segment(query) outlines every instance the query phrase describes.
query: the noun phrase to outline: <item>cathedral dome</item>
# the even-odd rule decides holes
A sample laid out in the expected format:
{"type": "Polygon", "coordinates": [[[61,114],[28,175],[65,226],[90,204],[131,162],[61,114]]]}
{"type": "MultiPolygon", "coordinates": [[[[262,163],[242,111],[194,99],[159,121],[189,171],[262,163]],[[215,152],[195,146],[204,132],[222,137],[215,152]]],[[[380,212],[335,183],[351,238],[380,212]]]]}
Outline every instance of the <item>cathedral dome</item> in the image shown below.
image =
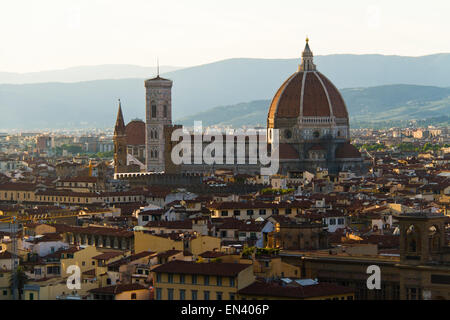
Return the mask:
{"type": "Polygon", "coordinates": [[[125,130],[128,145],[145,145],[145,124],[146,123],[141,120],[137,119],[135,119],[126,125],[125,130]]]}
{"type": "Polygon", "coordinates": [[[287,79],[278,90],[273,99],[269,109],[268,120],[273,123],[278,118],[293,118],[324,117],[330,118],[329,121],[332,122],[334,118],[348,121],[348,112],[344,101],[339,91],[328,78],[316,70],[316,66],[313,63],[313,56],[307,41],[305,49],[302,56],[302,63],[299,67],[299,70],[287,79]]]}

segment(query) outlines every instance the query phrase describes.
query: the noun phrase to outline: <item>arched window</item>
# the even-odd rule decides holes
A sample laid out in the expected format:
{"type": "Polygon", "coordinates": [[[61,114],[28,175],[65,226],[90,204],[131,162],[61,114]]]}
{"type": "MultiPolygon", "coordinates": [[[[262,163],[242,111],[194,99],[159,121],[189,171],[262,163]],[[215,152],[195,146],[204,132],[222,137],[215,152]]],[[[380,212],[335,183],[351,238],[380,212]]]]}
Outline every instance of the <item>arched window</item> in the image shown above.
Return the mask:
{"type": "Polygon", "coordinates": [[[408,252],[413,253],[417,253],[419,250],[420,242],[420,238],[419,233],[417,229],[414,225],[410,225],[406,233],[406,248],[408,252]]]}
{"type": "Polygon", "coordinates": [[[166,103],[163,107],[163,117],[166,118],[168,117],[168,107],[166,103]]]}
{"type": "Polygon", "coordinates": [[[440,250],[440,235],[436,226],[430,226],[428,232],[429,230],[428,236],[429,234],[429,251],[431,252],[435,252],[440,250]]]}
{"type": "Polygon", "coordinates": [[[151,104],[151,116],[152,118],[156,118],[157,116],[156,112],[157,113],[156,101],[155,103],[154,100],[151,104]]]}
{"type": "Polygon", "coordinates": [[[411,252],[415,252],[417,251],[417,247],[416,240],[414,239],[412,239],[410,240],[408,246],[409,244],[408,250],[411,252]]]}
{"type": "Polygon", "coordinates": [[[150,132],[150,139],[153,139],[154,138],[153,129],[151,129],[150,132]]]}

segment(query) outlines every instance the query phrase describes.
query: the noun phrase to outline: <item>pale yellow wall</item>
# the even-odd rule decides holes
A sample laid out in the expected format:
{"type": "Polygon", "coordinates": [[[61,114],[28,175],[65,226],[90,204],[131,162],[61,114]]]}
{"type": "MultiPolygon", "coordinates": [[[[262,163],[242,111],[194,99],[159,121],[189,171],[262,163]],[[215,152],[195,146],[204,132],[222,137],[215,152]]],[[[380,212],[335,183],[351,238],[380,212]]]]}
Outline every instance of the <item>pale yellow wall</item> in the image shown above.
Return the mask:
{"type": "Polygon", "coordinates": [[[95,246],[88,246],[81,250],[74,253],[74,258],[66,258],[66,256],[60,260],[61,262],[61,271],[64,276],[65,272],[70,265],[76,265],[80,267],[82,273],[89,270],[93,269],[97,267],[97,261],[92,258],[101,254],[102,252],[97,250],[95,246]],[[84,261],[84,266],[82,265],[84,261]]]}
{"type": "Polygon", "coordinates": [[[34,191],[25,191],[5,190],[1,190],[0,193],[0,202],[1,200],[12,201],[34,201],[35,199],[34,191]]]}
{"type": "Polygon", "coordinates": [[[4,272],[0,271],[0,300],[10,300],[12,299],[12,295],[10,287],[10,284],[11,272],[4,272]],[[7,294],[5,295],[4,296],[4,292],[5,290],[7,294]]]}
{"type": "MultiPolygon", "coordinates": [[[[134,232],[135,252],[138,253],[145,251],[162,252],[169,250],[179,250],[184,251],[183,242],[181,241],[175,241],[170,239],[141,232],[134,232]]],[[[211,251],[215,249],[220,249],[220,238],[209,236],[204,236],[200,235],[196,238],[189,241],[189,249],[193,255],[197,255],[206,251],[211,251]]]]}
{"type": "Polygon", "coordinates": [[[249,265],[249,267],[245,269],[238,274],[237,285],[237,289],[240,290],[246,287],[255,281],[255,276],[253,271],[253,267],[249,265]]]}
{"type": "Polygon", "coordinates": [[[183,251],[183,241],[174,241],[170,239],[135,231],[134,234],[134,243],[135,253],[139,253],[144,251],[161,252],[174,249],[183,251]]]}
{"type": "Polygon", "coordinates": [[[222,277],[222,286],[217,286],[217,276],[209,276],[209,285],[204,284],[204,275],[197,275],[197,284],[192,284],[192,275],[185,275],[185,280],[184,284],[180,283],[180,274],[173,274],[173,283],[168,283],[168,274],[164,273],[161,274],[161,282],[156,282],[156,275],[153,273],[155,292],[155,300],[157,287],[158,288],[162,289],[162,300],[168,300],[168,289],[174,289],[174,300],[180,300],[180,290],[185,290],[185,296],[186,300],[192,299],[192,292],[193,290],[197,291],[197,300],[204,300],[204,291],[209,291],[210,295],[210,300],[217,300],[217,292],[222,292],[222,300],[230,300],[230,294],[234,294],[236,299],[237,295],[237,291],[251,284],[255,279],[252,266],[250,264],[249,267],[240,272],[234,279],[234,286],[231,286],[230,277],[222,277]]]}
{"type": "Polygon", "coordinates": [[[281,258],[274,258],[269,261],[269,265],[267,268],[265,265],[265,261],[257,260],[254,261],[254,271],[255,275],[262,277],[268,278],[275,277],[285,277],[300,278],[301,276],[300,272],[301,272],[300,268],[287,263],[281,261],[281,258]]]}
{"type": "MultiPolygon", "coordinates": [[[[252,208],[253,212],[253,215],[248,215],[247,212],[248,209],[241,209],[238,208],[234,209],[227,209],[221,210],[213,209],[211,216],[213,218],[222,218],[222,211],[227,211],[228,213],[227,218],[233,217],[241,220],[250,219],[256,219],[259,217],[266,218],[270,216],[275,213],[275,210],[270,208],[252,208]],[[240,215],[236,216],[234,214],[235,209],[240,211],[240,215]],[[266,209],[265,214],[260,214],[260,209],[266,209]]],[[[278,215],[294,215],[302,212],[300,208],[291,208],[289,213],[286,212],[286,208],[278,208],[278,215]]]]}
{"type": "Polygon", "coordinates": [[[136,295],[136,300],[149,300],[150,298],[150,290],[146,289],[141,289],[143,290],[138,290],[122,292],[123,293],[118,294],[115,296],[115,300],[131,300],[131,297],[134,292],[136,295]]]}
{"type": "Polygon", "coordinates": [[[46,224],[43,224],[36,226],[35,230],[35,234],[38,235],[42,235],[50,233],[54,233],[56,232],[56,228],[52,226],[46,224]]]}
{"type": "Polygon", "coordinates": [[[190,245],[191,253],[196,256],[206,251],[220,250],[221,244],[221,239],[217,237],[199,235],[197,238],[193,239],[190,241],[190,245]]]}
{"type": "MultiPolygon", "coordinates": [[[[74,289],[72,290],[67,288],[66,279],[59,278],[60,282],[58,283],[53,282],[46,284],[40,284],[40,290],[38,291],[24,290],[23,300],[30,300],[30,293],[34,293],[34,300],[56,300],[56,297],[63,294],[70,294],[74,293],[81,296],[88,295],[88,291],[92,289],[99,288],[97,283],[81,283],[81,289],[78,290],[74,289]]],[[[33,284],[33,282],[29,282],[28,284],[33,284]]]]}

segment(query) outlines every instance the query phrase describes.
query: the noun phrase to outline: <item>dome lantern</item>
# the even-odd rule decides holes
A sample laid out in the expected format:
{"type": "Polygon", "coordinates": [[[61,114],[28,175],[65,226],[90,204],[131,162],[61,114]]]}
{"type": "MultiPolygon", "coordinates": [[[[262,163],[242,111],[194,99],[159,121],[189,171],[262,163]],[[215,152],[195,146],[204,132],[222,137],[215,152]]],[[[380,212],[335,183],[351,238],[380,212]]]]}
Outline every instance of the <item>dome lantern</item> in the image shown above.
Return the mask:
{"type": "Polygon", "coordinates": [[[299,66],[299,71],[316,71],[316,67],[314,63],[313,62],[313,54],[309,46],[309,39],[307,36],[306,41],[306,43],[305,48],[302,54],[302,62],[299,66]]]}

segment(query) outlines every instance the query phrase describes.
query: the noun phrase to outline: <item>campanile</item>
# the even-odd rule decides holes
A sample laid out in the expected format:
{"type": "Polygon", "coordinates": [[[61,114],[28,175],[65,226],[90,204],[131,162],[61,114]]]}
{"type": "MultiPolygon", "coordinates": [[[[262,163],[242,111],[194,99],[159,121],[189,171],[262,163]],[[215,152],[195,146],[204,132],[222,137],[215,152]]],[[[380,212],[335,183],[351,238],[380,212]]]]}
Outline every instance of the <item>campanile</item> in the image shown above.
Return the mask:
{"type": "Polygon", "coordinates": [[[171,91],[173,83],[171,80],[160,77],[158,73],[157,77],[145,81],[146,95],[146,168],[148,172],[161,172],[165,171],[165,161],[164,157],[165,153],[165,146],[164,127],[172,124],[172,106],[171,91]]]}

